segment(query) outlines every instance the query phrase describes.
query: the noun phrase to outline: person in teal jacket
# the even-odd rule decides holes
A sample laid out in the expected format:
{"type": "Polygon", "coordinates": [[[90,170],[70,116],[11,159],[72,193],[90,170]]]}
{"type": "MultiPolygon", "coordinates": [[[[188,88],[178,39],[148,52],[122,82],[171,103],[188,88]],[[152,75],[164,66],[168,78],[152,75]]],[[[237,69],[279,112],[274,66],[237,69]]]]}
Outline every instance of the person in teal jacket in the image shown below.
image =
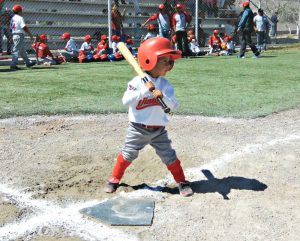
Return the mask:
{"type": "Polygon", "coordinates": [[[253,58],[257,58],[260,54],[260,53],[253,42],[252,43],[251,34],[254,30],[254,23],[253,21],[254,15],[251,9],[250,8],[250,1],[246,1],[242,3],[244,10],[238,25],[237,32],[242,34],[241,42],[240,53],[238,57],[241,58],[245,58],[246,46],[249,45],[253,53],[253,58]]]}

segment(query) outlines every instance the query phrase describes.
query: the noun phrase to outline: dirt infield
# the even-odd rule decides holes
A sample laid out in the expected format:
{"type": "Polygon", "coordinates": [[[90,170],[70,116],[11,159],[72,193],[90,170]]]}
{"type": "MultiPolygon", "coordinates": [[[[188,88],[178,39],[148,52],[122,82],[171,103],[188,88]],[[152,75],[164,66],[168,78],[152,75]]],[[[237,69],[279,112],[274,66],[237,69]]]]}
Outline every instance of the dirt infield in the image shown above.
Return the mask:
{"type": "Polygon", "coordinates": [[[211,118],[199,116],[172,116],[168,127],[169,135],[186,172],[186,176],[191,182],[196,195],[189,198],[180,197],[168,172],[150,147],[145,148],[126,173],[123,180],[124,184],[114,195],[104,194],[101,189],[111,171],[115,158],[123,143],[127,126],[127,115],[123,114],[112,115],[31,117],[6,119],[0,120],[0,167],[1,171],[0,190],[0,240],[66,241],[91,240],[112,240],[175,241],[226,240],[230,241],[251,240],[271,240],[294,241],[299,240],[300,224],[300,108],[273,114],[264,118],[248,119],[211,118]],[[77,210],[104,200],[122,196],[155,199],[154,217],[152,226],[144,227],[111,227],[81,215],[77,210]]]}

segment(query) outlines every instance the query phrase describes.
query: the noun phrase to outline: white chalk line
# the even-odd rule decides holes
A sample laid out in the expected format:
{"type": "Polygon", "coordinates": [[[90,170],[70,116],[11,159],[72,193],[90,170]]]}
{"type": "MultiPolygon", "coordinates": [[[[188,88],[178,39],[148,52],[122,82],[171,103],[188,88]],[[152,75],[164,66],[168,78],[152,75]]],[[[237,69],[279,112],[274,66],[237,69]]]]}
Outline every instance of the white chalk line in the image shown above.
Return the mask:
{"type": "Polygon", "coordinates": [[[42,200],[32,199],[30,194],[25,194],[17,190],[7,187],[6,185],[0,184],[0,193],[4,195],[11,203],[15,203],[19,208],[29,208],[34,212],[36,216],[26,218],[20,222],[16,222],[8,224],[0,228],[0,240],[15,240],[19,237],[29,235],[30,233],[37,232],[43,228],[50,229],[55,235],[55,229],[64,228],[63,232],[67,235],[80,237],[85,240],[98,241],[102,240],[113,241],[117,240],[120,241],[134,241],[138,239],[125,234],[119,230],[110,228],[107,226],[100,223],[91,221],[84,217],[78,211],[84,208],[99,204],[99,201],[91,201],[83,203],[76,203],[64,208],[58,205],[56,205],[48,201],[42,200]]]}
{"type": "MultiPolygon", "coordinates": [[[[8,224],[0,228],[0,236],[1,240],[14,240],[19,237],[41,230],[44,227],[50,228],[55,234],[55,229],[64,228],[63,232],[67,235],[80,237],[86,240],[94,241],[106,240],[119,241],[124,241],[128,240],[133,241],[138,238],[127,235],[120,231],[108,227],[102,224],[90,221],[78,212],[80,209],[98,204],[100,201],[91,201],[83,203],[78,203],[72,204],[64,208],[48,201],[42,200],[32,199],[30,195],[8,187],[6,185],[0,184],[0,191],[10,202],[15,204],[20,207],[27,208],[38,211],[40,213],[36,216],[27,218],[18,222],[8,224]]],[[[238,158],[249,154],[253,154],[257,152],[279,144],[286,144],[300,139],[299,135],[294,134],[284,137],[286,138],[275,139],[262,144],[248,144],[243,148],[232,153],[226,153],[219,157],[200,167],[187,169],[185,172],[187,177],[190,179],[199,178],[203,169],[208,169],[212,171],[220,168],[238,158]]],[[[127,193],[121,192],[119,196],[124,196],[132,198],[139,197],[150,197],[157,199],[167,195],[161,192],[154,192],[150,190],[138,190],[133,192],[127,193]]],[[[172,177],[168,177],[158,182],[159,183],[172,182],[172,177]]]]}

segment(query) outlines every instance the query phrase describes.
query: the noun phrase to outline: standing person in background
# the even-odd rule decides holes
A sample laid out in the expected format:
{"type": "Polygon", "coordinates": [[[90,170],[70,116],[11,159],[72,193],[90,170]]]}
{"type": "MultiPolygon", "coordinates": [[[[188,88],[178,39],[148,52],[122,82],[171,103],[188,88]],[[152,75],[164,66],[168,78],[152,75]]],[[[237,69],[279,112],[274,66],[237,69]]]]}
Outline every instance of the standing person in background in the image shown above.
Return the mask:
{"type": "Polygon", "coordinates": [[[258,9],[258,15],[255,16],[253,22],[254,20],[255,29],[257,37],[257,47],[260,52],[263,50],[266,50],[266,37],[268,33],[269,27],[269,22],[267,18],[264,14],[264,12],[262,9],[258,9]]]}
{"type": "Polygon", "coordinates": [[[173,30],[176,35],[177,43],[177,48],[182,52],[182,56],[186,58],[189,54],[189,51],[187,35],[187,27],[191,20],[190,16],[187,12],[183,11],[183,7],[181,4],[177,4],[175,7],[176,12],[173,16],[172,20],[172,24],[173,30]]]}
{"type": "Polygon", "coordinates": [[[277,43],[277,39],[276,41],[277,35],[277,23],[279,22],[278,17],[278,12],[276,11],[271,17],[271,24],[270,35],[269,35],[270,37],[275,39],[275,43],[277,43]]]}
{"type": "Polygon", "coordinates": [[[27,67],[31,67],[35,65],[28,57],[24,44],[24,38],[25,32],[29,35],[32,41],[35,40],[33,36],[26,25],[22,16],[21,17],[22,11],[22,6],[20,5],[14,5],[12,9],[15,15],[12,18],[10,22],[10,28],[12,32],[13,38],[12,60],[10,65],[10,69],[13,70],[19,70],[21,69],[17,66],[19,53],[20,54],[24,61],[27,67]]]}
{"type": "Polygon", "coordinates": [[[246,47],[247,43],[250,47],[253,53],[253,58],[257,58],[260,54],[260,53],[253,42],[252,43],[251,34],[254,30],[254,24],[253,20],[254,16],[252,11],[250,8],[250,1],[246,1],[242,3],[244,10],[238,25],[237,33],[241,33],[242,35],[240,53],[238,57],[241,58],[245,58],[246,47]]]}
{"type": "Polygon", "coordinates": [[[3,38],[3,34],[6,38],[7,40],[7,45],[6,54],[10,55],[11,54],[12,46],[12,35],[10,29],[10,21],[14,14],[12,11],[8,10],[3,8],[4,2],[6,0],[0,0],[0,56],[3,52],[2,45],[3,38]]]}
{"type": "Polygon", "coordinates": [[[115,35],[119,36],[123,40],[125,34],[124,31],[123,25],[123,21],[125,17],[126,10],[125,8],[121,14],[116,4],[114,4],[112,8],[112,27],[113,35],[115,35]]]}
{"type": "Polygon", "coordinates": [[[160,4],[159,7],[159,12],[153,15],[149,18],[147,19],[145,23],[141,24],[143,28],[148,22],[157,20],[157,21],[159,28],[159,36],[164,37],[168,39],[170,39],[171,35],[171,19],[169,15],[167,14],[165,5],[164,4],[160,4]]]}
{"type": "Polygon", "coordinates": [[[79,51],[77,46],[75,42],[71,37],[71,34],[67,32],[65,32],[61,37],[61,39],[65,41],[66,43],[64,50],[61,51],[61,53],[66,59],[66,61],[69,61],[74,60],[74,61],[78,59],[79,51]]]}

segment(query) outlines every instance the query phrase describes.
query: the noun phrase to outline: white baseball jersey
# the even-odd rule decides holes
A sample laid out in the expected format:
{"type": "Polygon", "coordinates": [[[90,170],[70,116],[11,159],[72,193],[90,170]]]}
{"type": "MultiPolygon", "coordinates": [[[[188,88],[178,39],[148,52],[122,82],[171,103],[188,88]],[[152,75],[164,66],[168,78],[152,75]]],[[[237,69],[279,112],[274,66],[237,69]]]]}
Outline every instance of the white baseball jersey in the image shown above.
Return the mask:
{"type": "Polygon", "coordinates": [[[81,46],[80,51],[82,51],[86,54],[91,53],[94,49],[91,43],[84,42],[81,46]]]}
{"type": "Polygon", "coordinates": [[[174,20],[176,21],[175,30],[176,31],[185,31],[186,29],[187,23],[186,19],[186,15],[183,13],[175,13],[173,16],[174,20]]]}
{"type": "Polygon", "coordinates": [[[152,32],[148,32],[146,36],[145,35],[144,40],[150,39],[151,38],[157,37],[157,34],[156,34],[152,32]]]}
{"type": "Polygon", "coordinates": [[[112,46],[113,53],[116,53],[118,49],[117,46],[118,43],[116,42],[112,42],[111,48],[112,46]]]}
{"type": "Polygon", "coordinates": [[[12,34],[23,34],[25,33],[23,29],[26,25],[23,17],[17,14],[15,14],[12,18],[10,22],[10,28],[12,32],[12,34]]]}
{"type": "Polygon", "coordinates": [[[76,44],[74,40],[73,39],[69,39],[69,40],[66,45],[65,48],[65,50],[71,52],[73,51],[78,52],[78,49],[76,44]]]}
{"type": "MultiPolygon", "coordinates": [[[[168,117],[151,92],[147,89],[145,85],[139,76],[135,76],[128,84],[127,89],[124,94],[122,100],[123,104],[129,107],[128,115],[130,123],[131,122],[139,123],[147,125],[155,125],[164,126],[169,123],[168,117]]],[[[148,75],[147,74],[148,79],[152,81],[156,89],[160,90],[163,94],[163,100],[169,108],[173,109],[178,108],[179,104],[174,95],[174,90],[171,84],[163,77],[154,78],[148,75]]]]}

